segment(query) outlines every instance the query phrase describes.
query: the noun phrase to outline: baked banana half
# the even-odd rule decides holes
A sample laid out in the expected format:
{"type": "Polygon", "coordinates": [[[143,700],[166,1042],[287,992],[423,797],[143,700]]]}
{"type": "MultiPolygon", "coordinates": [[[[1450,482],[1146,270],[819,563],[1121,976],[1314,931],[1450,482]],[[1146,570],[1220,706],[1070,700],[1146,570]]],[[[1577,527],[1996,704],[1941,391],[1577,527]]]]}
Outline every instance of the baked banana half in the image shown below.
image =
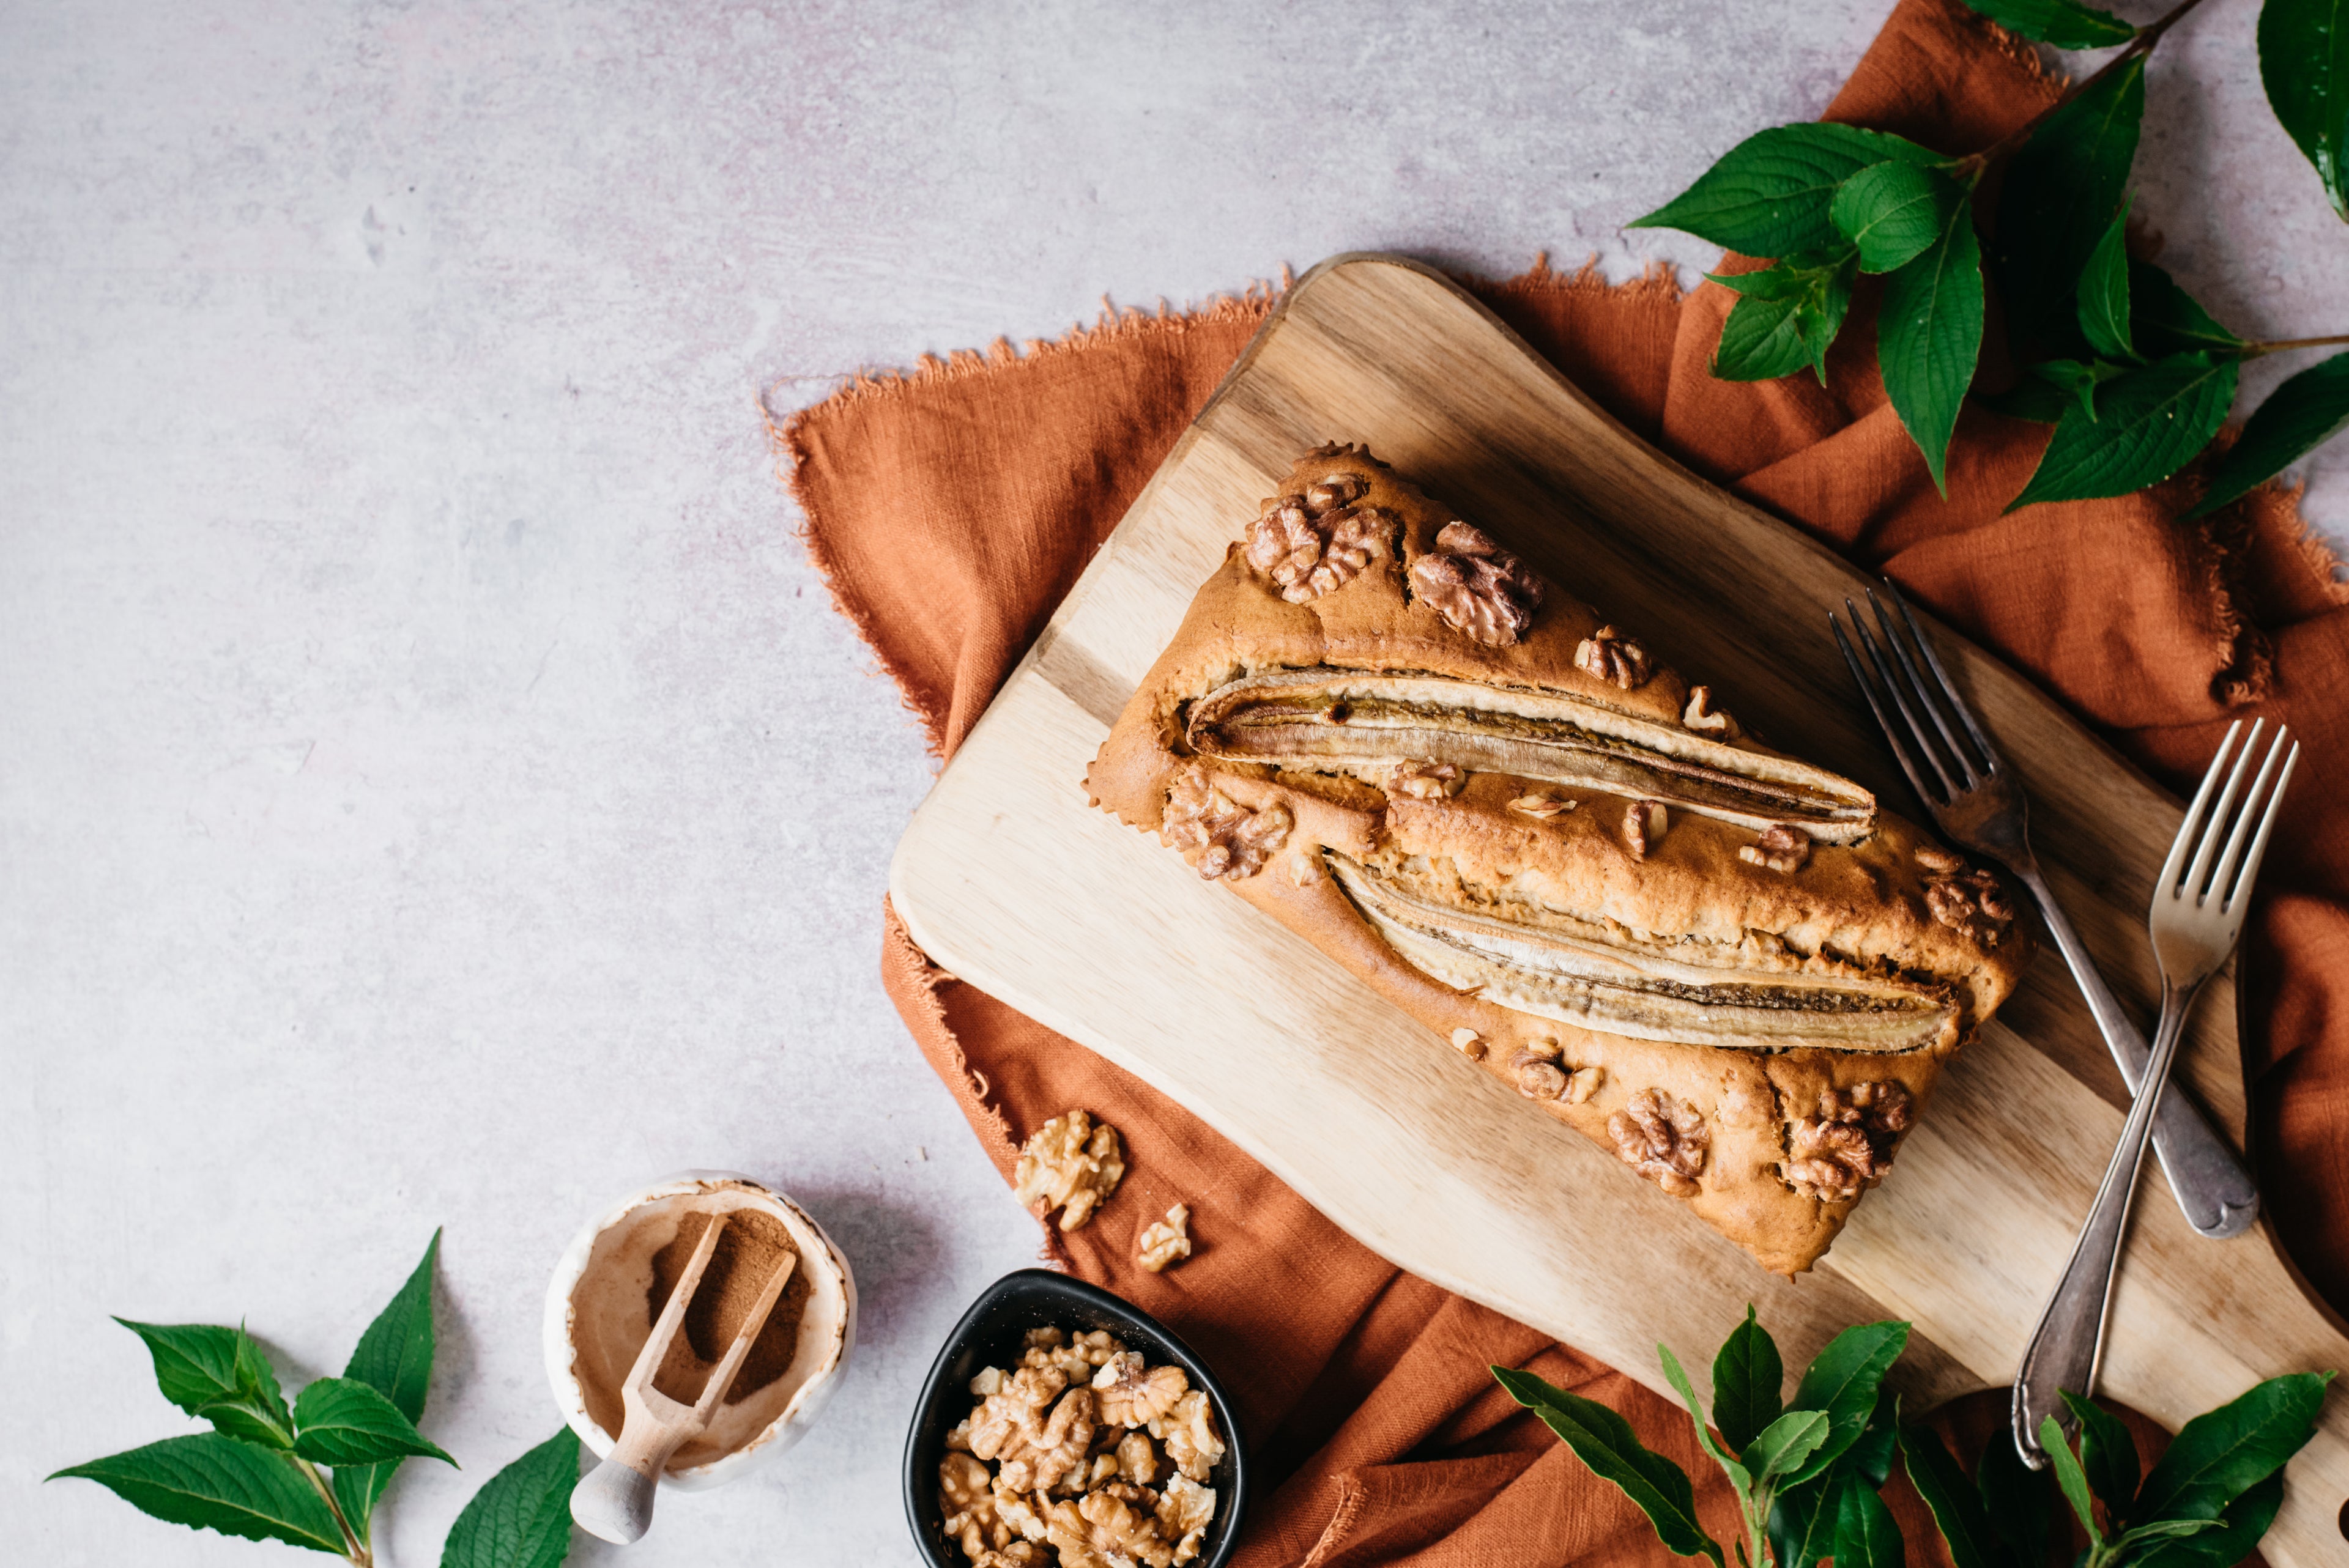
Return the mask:
{"type": "Polygon", "coordinates": [[[1947,1059],[2013,989],[2034,945],[2004,886],[1888,812],[1858,784],[1746,736],[1710,686],[1690,684],[1646,646],[1355,447],[1309,452],[1250,521],[1122,715],[1087,778],[1093,799],[1301,934],[1526,1098],[1602,1144],[1777,1272],[1801,1272],[1825,1252],[1861,1193],[1882,1179],[1947,1059]]]}

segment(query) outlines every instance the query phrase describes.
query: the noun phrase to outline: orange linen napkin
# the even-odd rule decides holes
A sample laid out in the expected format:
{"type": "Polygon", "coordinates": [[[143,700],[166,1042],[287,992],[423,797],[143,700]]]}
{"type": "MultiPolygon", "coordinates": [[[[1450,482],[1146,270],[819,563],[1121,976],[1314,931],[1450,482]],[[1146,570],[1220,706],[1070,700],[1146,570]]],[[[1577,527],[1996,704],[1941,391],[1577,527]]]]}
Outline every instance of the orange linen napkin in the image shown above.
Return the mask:
{"type": "MultiPolygon", "coordinates": [[[[2242,966],[2257,1146],[2271,1204],[2299,1264],[2337,1303],[2349,1296],[2349,816],[2317,782],[2349,766],[2349,720],[2337,696],[2349,655],[2349,605],[2326,552],[2304,539],[2292,498],[2264,490],[2216,521],[2179,526],[2190,480],[2120,500],[2041,506],[2002,519],[2045,432],[1970,407],[1960,422],[1944,503],[1886,403],[1863,307],[1831,356],[1831,382],[1722,383],[1705,368],[1731,296],[1712,284],[1685,297],[1661,276],[1619,288],[1537,267],[1516,280],[1470,285],[1522,335],[1630,426],[1697,469],[1833,542],[2039,679],[2139,762],[2176,782],[2198,773],[2228,718],[2251,704],[2296,726],[2310,753],[2271,854],[2242,966]]],[[[1131,1154],[1126,1188],[1090,1226],[1049,1243],[1068,1267],[1158,1314],[1226,1372],[1260,1468],[1241,1564],[1670,1563],[1642,1517],[1493,1385],[1486,1364],[1522,1366],[1612,1405],[1697,1478],[1700,1509],[1720,1539],[1735,1534],[1735,1506],[1678,1408],[1571,1348],[1399,1271],[1361,1246],[1196,1118],[1122,1070],[935,967],[888,916],[883,978],[912,1032],[1008,1179],[1019,1142],[1051,1116],[1083,1106],[1123,1130],[1131,1154]],[[1177,1199],[1194,1203],[1197,1255],[1161,1276],[1133,1264],[1136,1233],[1177,1199]]],[[[815,561],[944,756],[950,756],[1016,660],[1263,319],[1271,299],[1255,294],[1188,315],[1126,314],[1058,343],[929,361],[910,376],[862,379],[779,430],[815,561]]],[[[1892,130],[1953,154],[1984,146],[2046,105],[2054,92],[2027,51],[1951,0],[1903,0],[1826,117],[1892,130]]],[[[1969,1460],[2000,1418],[1996,1395],[1943,1414],[1969,1460]]],[[[1940,1562],[1929,1519],[1902,1482],[1893,1498],[1916,1562],[1940,1562]]],[[[2165,1439],[2138,1423],[2148,1460],[2165,1439]]]]}

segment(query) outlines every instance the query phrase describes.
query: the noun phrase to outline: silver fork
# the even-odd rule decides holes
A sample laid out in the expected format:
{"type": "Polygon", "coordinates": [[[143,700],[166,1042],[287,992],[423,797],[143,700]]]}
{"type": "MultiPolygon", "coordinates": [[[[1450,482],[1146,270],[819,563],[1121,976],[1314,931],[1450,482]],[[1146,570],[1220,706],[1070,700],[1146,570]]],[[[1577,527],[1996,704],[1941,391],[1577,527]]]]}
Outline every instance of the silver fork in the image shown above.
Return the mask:
{"type": "MultiPolygon", "coordinates": [[[[1882,646],[1847,598],[1852,626],[1878,678],[1870,679],[1835,614],[1828,616],[1837,642],[1902,769],[1947,839],[2002,864],[2030,890],[2131,1093],[2138,1091],[2150,1054],[2147,1042],[2110,989],[2046,883],[2027,840],[2027,798],[1955,686],[1896,587],[1885,585],[1909,635],[1904,638],[1872,588],[1867,594],[1881,631],[1882,646]],[[1963,742],[1945,714],[1953,715],[1965,738],[1963,742]]],[[[2153,1131],[2153,1143],[2178,1203],[2195,1230],[2216,1240],[2232,1236],[2250,1227],[2258,1211],[2257,1187],[2249,1172],[2188,1097],[2162,1096],[2153,1131]]]]}
{"type": "Polygon", "coordinates": [[[2241,787],[2264,721],[2255,721],[2230,772],[2226,763],[2242,726],[2232,724],[2188,810],[2153,892],[2148,925],[2163,979],[2162,1009],[2151,1060],[2070,1262],[2042,1315],[2013,1384],[2013,1426],[2019,1450],[2033,1469],[2048,1462],[2037,1438],[2043,1419],[2053,1415],[2067,1433],[2076,1425],[2059,1398],[2064,1388],[2085,1398],[2094,1391],[2114,1275],[2155,1108],[2159,1103],[2189,1008],[2206,980],[2224,964],[2237,944],[2251,891],[2300,748],[2284,749],[2290,732],[2280,726],[2248,793],[2241,787]],[[2228,776],[2214,807],[2210,799],[2223,770],[2228,776]]]}

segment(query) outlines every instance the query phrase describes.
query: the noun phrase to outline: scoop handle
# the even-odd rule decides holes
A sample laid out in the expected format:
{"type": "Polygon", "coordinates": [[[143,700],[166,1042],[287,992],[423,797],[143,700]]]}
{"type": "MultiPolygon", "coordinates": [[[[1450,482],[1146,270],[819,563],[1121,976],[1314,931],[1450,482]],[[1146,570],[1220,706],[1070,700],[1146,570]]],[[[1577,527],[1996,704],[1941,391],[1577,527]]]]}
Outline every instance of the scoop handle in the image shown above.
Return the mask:
{"type": "Polygon", "coordinates": [[[574,1488],[570,1506],[574,1522],[590,1534],[616,1544],[632,1544],[649,1530],[657,1492],[657,1480],[670,1456],[687,1434],[648,1419],[629,1420],[612,1451],[574,1488]]]}

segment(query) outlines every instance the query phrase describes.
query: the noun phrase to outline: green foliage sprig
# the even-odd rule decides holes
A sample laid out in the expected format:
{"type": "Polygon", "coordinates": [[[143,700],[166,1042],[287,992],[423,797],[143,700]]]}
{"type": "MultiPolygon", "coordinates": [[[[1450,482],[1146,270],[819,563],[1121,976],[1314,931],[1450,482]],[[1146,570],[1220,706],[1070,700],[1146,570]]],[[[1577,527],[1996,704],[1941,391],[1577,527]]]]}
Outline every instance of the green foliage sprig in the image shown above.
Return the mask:
{"type": "MultiPolygon", "coordinates": [[[[419,1431],[436,1346],[430,1291],[440,1240],[437,1231],[420,1262],[362,1336],[341,1377],[314,1379],[288,1404],[267,1354],[243,1326],[166,1326],[117,1319],[146,1343],[160,1393],[184,1412],[211,1422],[212,1431],[170,1439],[60,1470],[47,1479],[76,1477],[98,1481],[143,1511],[170,1522],[339,1554],[363,1568],[373,1565],[370,1527],[376,1505],[400,1463],[411,1456],[457,1462],[419,1431]]],[[[578,1439],[567,1428],[492,1478],[460,1514],[445,1545],[441,1568],[556,1568],[570,1542],[569,1494],[578,1477],[578,1439]]]]}
{"type": "MultiPolygon", "coordinates": [[[[2096,1405],[2066,1392],[2064,1398],[2082,1429],[2076,1455],[2052,1418],[2040,1433],[2053,1470],[2029,1470],[2003,1429],[1991,1436],[1971,1481],[1930,1427],[1900,1422],[1899,1397],[1882,1387],[1909,1338],[1909,1324],[1886,1321],[1847,1329],[1820,1351],[1786,1400],[1781,1354],[1751,1307],[1713,1360],[1712,1424],[1676,1355],[1658,1346],[1662,1369],[1688,1408],[1700,1443],[1728,1479],[1738,1500],[1744,1536],[1733,1547],[1742,1568],[1815,1568],[1826,1558],[1837,1568],[1903,1568],[1906,1545],[1882,1495],[1896,1453],[1931,1513],[1954,1568],[2044,1568],[2053,1542],[2056,1491],[2067,1499],[2090,1541],[2078,1568],[2233,1568],[2268,1531],[2282,1503],[2283,1466],[2309,1439],[2332,1373],[2290,1375],[2264,1381],[2233,1402],[2189,1421],[2141,1483],[2139,1458],[2127,1426],[2096,1405]]],[[[1493,1367],[1497,1381],[1555,1431],[1595,1474],[1616,1484],[1645,1512],[1668,1551],[1727,1567],[1723,1550],[1696,1517],[1693,1481],[1673,1460],[1645,1447],[1619,1412],[1522,1371],[1493,1367]]]]}
{"type": "MultiPolygon", "coordinates": [[[[1945,496],[1947,449],[1980,361],[1990,290],[1997,292],[2022,386],[1983,402],[2001,413],[2055,427],[2035,471],[2008,506],[2123,495],[2169,478],[2210,445],[2234,403],[2241,363],[2266,354],[2349,344],[2349,335],[2249,343],[2220,325],[2158,265],[2127,255],[2128,182],[2144,112],[2146,57],[2202,0],[2188,0],[2144,28],[2074,0],[1965,0],[1974,9],[2024,36],[2068,49],[2121,47],[2039,118],[1985,150],[1948,158],[1896,136],[1823,122],[1772,128],[1741,142],[1679,197],[1630,226],[1678,228],[1769,265],[1711,277],[1737,293],[1712,364],[1719,378],[1760,381],[1809,368],[1826,384],[1826,354],[1843,326],[1859,275],[1883,276],[1877,356],[1889,401],[1945,496]],[[2002,170],[1994,212],[1976,197],[1992,170],[2002,170]]],[[[2349,219],[2349,25],[2337,0],[2264,0],[2258,36],[2262,79],[2278,119],[2313,164],[2329,201],[2349,219]]],[[[2349,353],[2285,380],[2254,413],[2239,442],[2214,465],[2195,518],[2229,504],[2349,425],[2349,353]]]]}

